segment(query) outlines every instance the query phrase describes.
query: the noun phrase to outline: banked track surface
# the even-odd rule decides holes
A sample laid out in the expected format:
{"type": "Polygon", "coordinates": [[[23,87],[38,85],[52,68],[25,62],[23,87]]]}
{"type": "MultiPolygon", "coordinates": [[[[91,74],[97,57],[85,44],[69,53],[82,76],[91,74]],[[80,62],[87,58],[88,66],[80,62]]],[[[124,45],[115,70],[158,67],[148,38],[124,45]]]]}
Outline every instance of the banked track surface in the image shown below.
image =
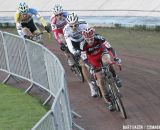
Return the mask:
{"type": "Polygon", "coordinates": [[[158,56],[152,57],[148,55],[136,55],[136,51],[135,53],[126,52],[125,50],[121,50],[117,48],[121,57],[123,61],[123,71],[119,73],[120,76],[123,81],[123,86],[120,90],[124,98],[122,98],[127,114],[128,118],[126,120],[121,117],[120,113],[116,112],[109,112],[106,108],[104,103],[102,99],[90,97],[89,88],[86,82],[82,83],[76,79],[76,78],[69,68],[66,62],[65,58],[61,52],[60,54],[59,48],[56,44],[52,45],[47,45],[47,49],[48,48],[59,57],[66,71],[68,78],[68,87],[71,106],[73,110],[80,114],[83,118],[77,118],[75,119],[78,124],[87,130],[121,130],[125,127],[130,127],[130,129],[136,127],[137,129],[139,124],[141,128],[146,129],[150,127],[149,125],[160,125],[160,100],[159,102],[160,96],[160,65],[160,61],[158,56]]]}

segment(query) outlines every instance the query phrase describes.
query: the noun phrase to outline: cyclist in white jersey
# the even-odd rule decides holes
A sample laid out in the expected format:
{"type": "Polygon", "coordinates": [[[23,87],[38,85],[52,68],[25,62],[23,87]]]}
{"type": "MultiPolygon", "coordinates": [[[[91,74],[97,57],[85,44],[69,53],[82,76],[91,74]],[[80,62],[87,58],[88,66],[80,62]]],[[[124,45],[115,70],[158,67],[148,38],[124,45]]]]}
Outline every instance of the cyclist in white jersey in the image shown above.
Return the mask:
{"type": "MultiPolygon", "coordinates": [[[[67,24],[64,28],[63,30],[66,42],[70,52],[74,55],[80,55],[80,42],[84,41],[83,40],[82,31],[89,27],[89,25],[84,21],[82,21],[78,20],[78,16],[74,13],[72,13],[68,15],[66,19],[67,23],[67,24]]],[[[90,75],[84,63],[85,63],[85,62],[87,58],[86,57],[84,58],[81,54],[80,65],[81,65],[83,74],[89,85],[91,91],[91,95],[92,97],[96,97],[97,96],[97,92],[95,90],[93,84],[92,86],[90,75]]]]}

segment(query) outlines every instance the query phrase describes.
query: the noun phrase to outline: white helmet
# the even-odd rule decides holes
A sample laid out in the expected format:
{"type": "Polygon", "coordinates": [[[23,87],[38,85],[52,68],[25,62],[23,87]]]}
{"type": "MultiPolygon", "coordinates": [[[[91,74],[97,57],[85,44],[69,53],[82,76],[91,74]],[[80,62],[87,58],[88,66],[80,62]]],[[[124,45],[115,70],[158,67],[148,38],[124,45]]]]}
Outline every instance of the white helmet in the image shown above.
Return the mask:
{"type": "Polygon", "coordinates": [[[63,13],[63,9],[61,5],[59,4],[55,4],[53,8],[52,9],[52,10],[54,14],[55,15],[63,13]]]}
{"type": "Polygon", "coordinates": [[[21,2],[19,5],[18,9],[20,13],[24,14],[28,12],[28,8],[29,9],[27,4],[25,2],[21,2]]]}
{"type": "Polygon", "coordinates": [[[74,13],[72,13],[68,15],[66,19],[67,23],[69,24],[73,24],[78,23],[78,16],[74,13]]]}

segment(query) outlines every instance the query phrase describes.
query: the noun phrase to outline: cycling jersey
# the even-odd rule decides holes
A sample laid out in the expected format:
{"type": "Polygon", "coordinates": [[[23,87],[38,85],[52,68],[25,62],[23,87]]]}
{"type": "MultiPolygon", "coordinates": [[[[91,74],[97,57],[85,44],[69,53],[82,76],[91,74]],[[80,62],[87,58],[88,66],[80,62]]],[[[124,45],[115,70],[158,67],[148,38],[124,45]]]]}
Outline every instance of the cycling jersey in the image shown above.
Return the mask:
{"type": "Polygon", "coordinates": [[[66,41],[69,49],[72,54],[73,54],[77,51],[75,50],[80,50],[80,42],[82,42],[84,40],[82,35],[82,31],[86,29],[87,27],[88,29],[88,24],[84,21],[79,21],[78,26],[76,31],[73,31],[73,30],[68,23],[67,25],[66,25],[63,30],[66,41]]]}
{"type": "Polygon", "coordinates": [[[33,34],[36,30],[38,33],[38,30],[35,24],[34,25],[33,16],[36,16],[40,21],[44,27],[47,27],[47,22],[43,19],[45,18],[41,17],[37,10],[33,8],[29,8],[26,14],[22,14],[18,11],[16,12],[15,17],[16,26],[18,33],[21,37],[25,37],[23,36],[26,35],[22,30],[22,28],[26,28],[24,27],[28,28],[33,34]]]}
{"type": "Polygon", "coordinates": [[[105,40],[105,38],[98,34],[95,34],[94,38],[94,42],[93,45],[89,45],[85,40],[81,42],[80,47],[81,50],[86,52],[87,57],[90,63],[91,64],[96,68],[102,67],[101,66],[101,58],[104,52],[107,53],[108,53],[114,57],[116,57],[116,53],[115,52],[111,46],[110,43],[105,40]]]}
{"type": "Polygon", "coordinates": [[[59,31],[63,32],[63,29],[66,24],[66,18],[68,14],[67,12],[64,12],[60,15],[62,15],[60,19],[56,19],[58,18],[53,14],[50,19],[51,23],[52,31],[54,32],[59,31]]]}
{"type": "Polygon", "coordinates": [[[64,12],[60,15],[63,15],[59,18],[61,19],[57,19],[57,17],[53,14],[50,19],[51,23],[52,31],[53,32],[55,37],[60,45],[62,44],[62,41],[60,37],[61,34],[64,35],[63,33],[63,29],[66,24],[66,18],[68,14],[67,12],[64,12]]]}

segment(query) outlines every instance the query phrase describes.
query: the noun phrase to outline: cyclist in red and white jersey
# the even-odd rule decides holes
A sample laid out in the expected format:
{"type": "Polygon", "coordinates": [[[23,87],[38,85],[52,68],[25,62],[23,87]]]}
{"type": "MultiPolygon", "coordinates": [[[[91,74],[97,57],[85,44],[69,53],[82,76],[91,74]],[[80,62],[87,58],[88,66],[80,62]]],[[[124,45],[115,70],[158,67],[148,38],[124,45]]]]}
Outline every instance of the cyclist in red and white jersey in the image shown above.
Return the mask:
{"type": "Polygon", "coordinates": [[[61,46],[63,42],[64,43],[63,39],[64,41],[64,38],[63,29],[67,22],[66,23],[66,18],[68,13],[67,12],[63,12],[63,9],[61,5],[59,4],[55,4],[53,8],[52,9],[53,14],[50,19],[51,23],[52,31],[53,32],[56,39],[61,46]]]}
{"type": "Polygon", "coordinates": [[[112,62],[111,57],[115,60],[113,61],[118,62],[116,63],[121,64],[121,59],[119,59],[115,51],[111,46],[109,42],[105,40],[105,38],[98,34],[95,34],[95,29],[93,28],[86,28],[82,33],[83,36],[85,40],[81,42],[80,48],[81,50],[86,52],[88,60],[88,61],[95,69],[96,73],[95,73],[99,84],[102,95],[107,102],[108,102],[108,94],[104,84],[103,74],[101,70],[102,64],[103,62],[104,64],[106,63],[110,64],[110,71],[112,72],[113,76],[114,77],[118,87],[121,87],[121,82],[116,73],[114,69],[113,65],[111,65],[112,62]]]}
{"type": "Polygon", "coordinates": [[[65,57],[66,56],[68,63],[69,66],[72,66],[74,63],[72,59],[69,57],[71,57],[69,53],[70,52],[66,52],[65,49],[67,46],[64,36],[63,31],[63,29],[67,22],[66,23],[66,18],[68,14],[67,12],[64,12],[62,6],[59,4],[55,4],[53,8],[52,9],[53,14],[50,19],[52,31],[54,34],[54,35],[60,46],[60,48],[64,53],[65,57]]]}

